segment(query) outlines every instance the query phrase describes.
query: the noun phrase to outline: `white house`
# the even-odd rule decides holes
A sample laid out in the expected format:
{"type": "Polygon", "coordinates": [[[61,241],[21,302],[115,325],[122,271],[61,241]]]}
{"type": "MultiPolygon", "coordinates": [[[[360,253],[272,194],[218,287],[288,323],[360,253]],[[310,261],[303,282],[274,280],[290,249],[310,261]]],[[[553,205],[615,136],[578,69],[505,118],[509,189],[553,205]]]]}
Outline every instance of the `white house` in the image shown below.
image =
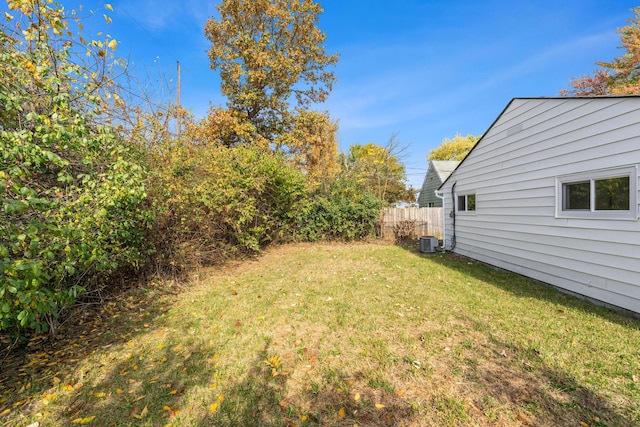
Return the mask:
{"type": "Polygon", "coordinates": [[[639,220],[640,114],[640,96],[611,96],[607,97],[515,98],[506,107],[467,156],[439,188],[444,197],[445,223],[445,249],[545,282],[571,292],[640,314],[640,224],[639,220]]]}

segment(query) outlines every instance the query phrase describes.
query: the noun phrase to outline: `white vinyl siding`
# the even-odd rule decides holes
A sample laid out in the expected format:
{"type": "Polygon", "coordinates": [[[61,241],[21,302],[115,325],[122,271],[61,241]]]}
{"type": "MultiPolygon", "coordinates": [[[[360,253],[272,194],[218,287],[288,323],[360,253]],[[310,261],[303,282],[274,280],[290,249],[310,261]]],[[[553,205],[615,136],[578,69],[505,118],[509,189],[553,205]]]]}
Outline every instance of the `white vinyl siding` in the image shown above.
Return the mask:
{"type": "Polygon", "coordinates": [[[640,97],[568,98],[514,99],[483,137],[471,153],[445,183],[441,189],[445,197],[446,249],[453,245],[451,212],[458,195],[469,193],[480,194],[475,215],[455,215],[455,252],[534,278],[582,295],[640,313],[640,223],[638,219],[638,166],[640,162],[640,97]],[[628,210],[599,211],[590,205],[587,212],[562,211],[562,184],[600,178],[599,177],[629,176],[630,196],[628,210]],[[452,199],[452,187],[455,183],[454,191],[456,199],[452,199]]]}

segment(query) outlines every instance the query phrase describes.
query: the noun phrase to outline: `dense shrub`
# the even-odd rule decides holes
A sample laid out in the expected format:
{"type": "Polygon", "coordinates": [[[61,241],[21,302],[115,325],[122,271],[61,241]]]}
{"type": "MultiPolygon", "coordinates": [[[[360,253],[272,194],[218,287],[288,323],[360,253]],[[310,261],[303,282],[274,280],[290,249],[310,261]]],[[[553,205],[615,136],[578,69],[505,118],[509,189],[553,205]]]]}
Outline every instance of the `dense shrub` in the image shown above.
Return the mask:
{"type": "Polygon", "coordinates": [[[175,142],[161,149],[162,153],[158,158],[158,164],[163,165],[158,182],[162,203],[162,212],[159,216],[154,240],[159,252],[157,260],[160,267],[173,266],[178,269],[217,262],[237,255],[257,253],[261,247],[271,242],[291,239],[298,214],[307,197],[305,179],[301,173],[287,164],[284,158],[264,149],[243,145],[236,147],[198,145],[175,142]]]}
{"type": "Polygon", "coordinates": [[[108,129],[90,129],[79,115],[67,119],[60,114],[50,126],[43,122],[45,117],[32,114],[28,117],[34,124],[33,129],[12,130],[0,132],[0,255],[0,327],[5,328],[18,324],[23,327],[45,329],[48,316],[56,317],[61,307],[71,304],[78,292],[91,290],[99,281],[122,267],[138,265],[144,258],[144,234],[152,216],[146,209],[145,169],[132,160],[129,153],[108,129]]]}
{"type": "Polygon", "coordinates": [[[49,9],[42,7],[39,23],[51,18],[51,25],[31,26],[24,33],[29,42],[29,49],[3,31],[0,35],[0,328],[15,331],[26,328],[44,331],[55,325],[61,310],[74,302],[79,293],[96,291],[105,279],[125,267],[135,267],[145,260],[145,234],[152,217],[147,208],[146,169],[140,164],[137,153],[125,146],[113,130],[91,119],[100,102],[79,79],[79,68],[69,61],[69,45],[64,45],[58,50],[48,43],[50,30],[61,32],[64,26],[49,9]]]}
{"type": "Polygon", "coordinates": [[[73,303],[78,293],[95,290],[102,280],[123,267],[136,266],[144,260],[144,234],[152,216],[146,209],[145,169],[128,158],[127,150],[117,144],[117,139],[105,129],[92,133],[85,125],[77,125],[71,134],[50,139],[54,144],[46,143],[52,131],[48,126],[38,126],[36,131],[1,131],[0,136],[0,240],[0,325],[3,329],[16,326],[46,330],[63,307],[73,303]],[[103,155],[113,156],[111,160],[104,159],[103,155]]]}
{"type": "Polygon", "coordinates": [[[338,177],[327,190],[319,192],[311,199],[304,212],[299,216],[298,229],[298,240],[316,241],[321,240],[338,240],[349,241],[363,239],[376,236],[376,227],[379,220],[380,211],[385,202],[374,195],[363,191],[351,179],[338,177]]]}

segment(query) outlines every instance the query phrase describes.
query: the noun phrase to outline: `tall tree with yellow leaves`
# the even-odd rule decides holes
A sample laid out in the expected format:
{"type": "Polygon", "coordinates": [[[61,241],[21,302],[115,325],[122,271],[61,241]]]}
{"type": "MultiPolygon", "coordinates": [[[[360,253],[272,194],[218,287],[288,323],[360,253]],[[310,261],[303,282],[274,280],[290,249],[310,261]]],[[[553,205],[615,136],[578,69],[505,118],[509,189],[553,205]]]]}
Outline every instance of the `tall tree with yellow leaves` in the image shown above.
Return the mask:
{"type": "Polygon", "coordinates": [[[464,136],[457,134],[452,138],[445,138],[442,142],[440,146],[430,151],[427,160],[453,160],[458,161],[462,160],[475,145],[479,139],[479,137],[471,135],[464,136]]]}
{"type": "Polygon", "coordinates": [[[211,44],[209,55],[211,68],[220,71],[222,94],[228,98],[228,108],[242,116],[253,125],[260,137],[272,142],[291,128],[294,114],[290,109],[290,102],[294,99],[299,109],[307,110],[314,104],[324,102],[331,91],[335,79],[334,72],[326,69],[336,64],[339,57],[335,54],[328,54],[324,46],[326,34],[317,27],[319,16],[323,11],[322,7],[312,0],[224,0],[217,6],[219,18],[210,18],[205,25],[205,33],[211,44]]]}
{"type": "Polygon", "coordinates": [[[406,169],[401,158],[406,146],[401,145],[396,134],[392,134],[385,147],[373,143],[352,145],[349,149],[349,154],[341,154],[341,161],[344,174],[355,180],[362,192],[370,193],[392,205],[401,202],[415,202],[415,190],[406,187],[406,169]]]}
{"type": "Polygon", "coordinates": [[[336,135],[338,128],[337,122],[332,120],[327,112],[308,111],[300,109],[293,117],[292,127],[290,131],[276,140],[277,151],[285,151],[293,165],[305,173],[309,183],[315,186],[325,183],[336,175],[339,169],[337,159],[338,149],[336,135]]]}

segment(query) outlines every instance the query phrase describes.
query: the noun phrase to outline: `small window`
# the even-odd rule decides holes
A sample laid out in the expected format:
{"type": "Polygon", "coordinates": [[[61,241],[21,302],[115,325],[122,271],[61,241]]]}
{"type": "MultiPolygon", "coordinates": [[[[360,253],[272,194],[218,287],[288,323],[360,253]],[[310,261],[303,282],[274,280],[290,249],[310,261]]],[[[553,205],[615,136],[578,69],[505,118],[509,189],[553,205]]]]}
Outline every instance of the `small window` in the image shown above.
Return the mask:
{"type": "Polygon", "coordinates": [[[561,207],[557,212],[558,217],[620,218],[629,219],[637,219],[636,185],[637,181],[637,171],[636,166],[616,169],[577,174],[573,176],[561,177],[557,179],[558,184],[558,197],[557,206],[561,207]]]}
{"type": "Polygon", "coordinates": [[[476,194],[466,194],[464,195],[457,195],[457,211],[462,212],[476,212],[476,194]]]}
{"type": "Polygon", "coordinates": [[[563,185],[563,210],[589,210],[590,206],[590,181],[585,182],[567,183],[563,185]]]}
{"type": "Polygon", "coordinates": [[[470,211],[475,211],[476,209],[476,195],[474,194],[471,194],[467,195],[467,210],[470,211]]]}
{"type": "Polygon", "coordinates": [[[465,211],[467,210],[466,205],[466,196],[464,195],[460,195],[462,196],[458,196],[458,211],[465,211]]]}

